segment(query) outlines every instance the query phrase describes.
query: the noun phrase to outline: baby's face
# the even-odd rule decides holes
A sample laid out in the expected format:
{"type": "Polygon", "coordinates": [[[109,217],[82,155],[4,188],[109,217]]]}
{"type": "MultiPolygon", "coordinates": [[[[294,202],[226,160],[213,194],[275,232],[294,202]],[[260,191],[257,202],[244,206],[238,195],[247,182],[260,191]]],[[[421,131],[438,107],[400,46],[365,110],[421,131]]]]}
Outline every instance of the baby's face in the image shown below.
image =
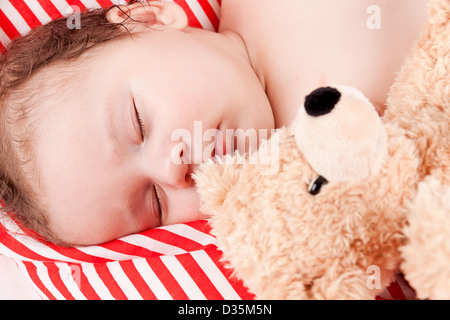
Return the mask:
{"type": "MultiPolygon", "coordinates": [[[[37,131],[36,164],[41,180],[37,188],[40,199],[47,206],[50,227],[62,240],[79,245],[102,243],[122,236],[155,227],[207,218],[199,209],[199,200],[191,175],[199,163],[209,159],[219,145],[214,143],[216,128],[225,133],[227,129],[271,129],[274,125],[272,112],[264,91],[244,55],[234,49],[234,44],[222,35],[188,28],[183,30],[148,30],[95,49],[82,63],[84,72],[78,81],[71,86],[71,91],[55,92],[49,99],[64,101],[56,108],[52,108],[51,120],[42,119],[37,131]],[[163,210],[160,214],[158,199],[163,210]]],[[[233,152],[228,148],[225,152],[233,152]]]]}

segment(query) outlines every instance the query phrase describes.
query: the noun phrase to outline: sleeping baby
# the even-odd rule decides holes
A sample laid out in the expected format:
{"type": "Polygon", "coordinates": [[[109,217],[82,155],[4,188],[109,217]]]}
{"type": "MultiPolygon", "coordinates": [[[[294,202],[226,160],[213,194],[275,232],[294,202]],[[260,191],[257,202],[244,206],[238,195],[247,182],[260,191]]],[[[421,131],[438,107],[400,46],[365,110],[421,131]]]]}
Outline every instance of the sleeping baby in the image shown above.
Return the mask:
{"type": "Polygon", "coordinates": [[[426,18],[426,9],[423,0],[319,0],[315,1],[301,0],[222,0],[220,30],[213,32],[189,27],[186,13],[176,3],[161,1],[137,2],[80,14],[80,28],[70,28],[66,17],[35,29],[9,46],[0,63],[0,195],[5,205],[3,210],[13,212],[15,218],[40,239],[65,246],[98,244],[155,227],[207,218],[199,209],[199,200],[191,175],[199,163],[235,152],[246,152],[257,147],[260,141],[269,137],[272,130],[289,124],[307,93],[327,83],[339,83],[357,87],[383,112],[383,106],[394,77],[426,18]],[[238,132],[255,133],[247,143],[238,144],[238,132]]]}

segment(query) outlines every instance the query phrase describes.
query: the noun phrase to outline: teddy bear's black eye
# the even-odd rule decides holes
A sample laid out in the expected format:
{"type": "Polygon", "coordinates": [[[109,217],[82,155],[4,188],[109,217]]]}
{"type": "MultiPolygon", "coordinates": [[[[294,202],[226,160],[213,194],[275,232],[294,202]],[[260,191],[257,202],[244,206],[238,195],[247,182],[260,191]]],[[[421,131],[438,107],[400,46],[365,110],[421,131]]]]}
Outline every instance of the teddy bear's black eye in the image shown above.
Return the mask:
{"type": "Polygon", "coordinates": [[[309,186],[309,190],[308,190],[311,195],[316,195],[319,193],[320,193],[322,186],[328,183],[328,182],[324,177],[320,176],[309,186]]]}

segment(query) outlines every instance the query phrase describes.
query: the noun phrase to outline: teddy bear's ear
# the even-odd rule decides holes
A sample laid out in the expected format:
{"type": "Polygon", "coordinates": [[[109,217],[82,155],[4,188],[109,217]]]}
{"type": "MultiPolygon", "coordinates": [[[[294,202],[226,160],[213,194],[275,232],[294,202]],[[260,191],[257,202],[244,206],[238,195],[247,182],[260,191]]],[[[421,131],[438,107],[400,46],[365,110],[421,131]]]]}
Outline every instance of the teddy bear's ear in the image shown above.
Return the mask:
{"type": "Polygon", "coordinates": [[[234,157],[226,156],[226,161],[221,161],[217,163],[210,162],[201,164],[192,176],[196,184],[196,188],[200,198],[200,209],[206,213],[213,214],[223,203],[229,192],[237,182],[239,180],[241,169],[239,164],[240,154],[235,154],[234,157]]]}
{"type": "Polygon", "coordinates": [[[329,181],[345,181],[354,182],[365,179],[370,175],[377,172],[387,155],[387,136],[384,125],[375,108],[363,94],[353,87],[333,85],[315,90],[305,98],[304,106],[299,111],[297,117],[293,123],[295,132],[295,138],[297,145],[305,158],[315,171],[329,181]]]}

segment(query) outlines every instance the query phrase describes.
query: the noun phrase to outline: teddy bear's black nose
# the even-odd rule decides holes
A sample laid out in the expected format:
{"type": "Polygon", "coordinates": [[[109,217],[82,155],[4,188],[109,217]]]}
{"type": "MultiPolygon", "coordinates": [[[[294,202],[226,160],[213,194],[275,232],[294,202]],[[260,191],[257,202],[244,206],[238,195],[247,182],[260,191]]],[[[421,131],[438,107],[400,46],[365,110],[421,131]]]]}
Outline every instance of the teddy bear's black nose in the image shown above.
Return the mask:
{"type": "Polygon", "coordinates": [[[305,98],[305,102],[304,106],[306,111],[308,115],[315,117],[321,116],[327,114],[332,111],[334,107],[338,102],[342,94],[337,89],[330,87],[322,87],[317,89],[312,92],[305,98]]]}

